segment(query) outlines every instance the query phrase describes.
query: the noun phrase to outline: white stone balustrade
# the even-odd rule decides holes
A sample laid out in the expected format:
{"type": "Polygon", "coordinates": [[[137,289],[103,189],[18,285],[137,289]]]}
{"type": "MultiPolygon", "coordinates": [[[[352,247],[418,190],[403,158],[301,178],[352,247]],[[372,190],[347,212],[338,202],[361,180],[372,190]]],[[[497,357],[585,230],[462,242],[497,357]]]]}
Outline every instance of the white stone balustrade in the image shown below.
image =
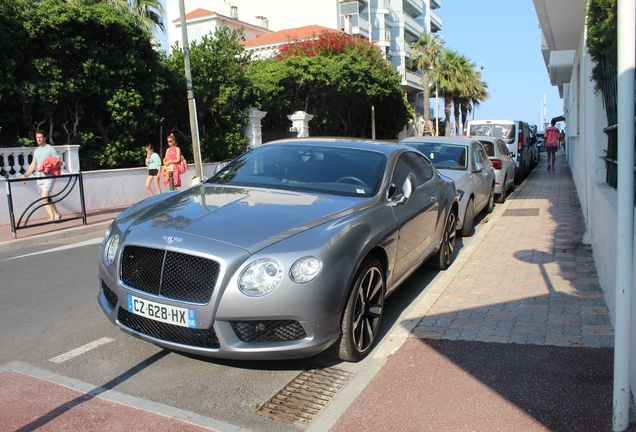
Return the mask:
{"type": "MultiPolygon", "coordinates": [[[[36,147],[11,147],[9,148],[0,148],[0,173],[3,177],[16,178],[21,178],[27,170],[34,151],[36,147]]],[[[79,162],[79,145],[72,145],[58,145],[54,146],[62,158],[64,162],[63,172],[70,173],[74,173],[79,172],[80,165],[79,162]]]]}

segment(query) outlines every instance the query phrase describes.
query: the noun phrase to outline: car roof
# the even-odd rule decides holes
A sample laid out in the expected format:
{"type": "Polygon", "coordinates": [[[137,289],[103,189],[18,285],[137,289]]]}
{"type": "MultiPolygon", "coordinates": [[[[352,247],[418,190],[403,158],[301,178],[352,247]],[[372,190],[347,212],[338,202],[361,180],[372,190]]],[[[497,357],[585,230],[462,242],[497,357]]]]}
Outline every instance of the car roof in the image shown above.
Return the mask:
{"type": "Polygon", "coordinates": [[[413,137],[402,140],[400,143],[405,145],[414,144],[430,143],[449,144],[454,144],[459,145],[468,146],[470,142],[479,141],[474,137],[455,136],[457,137],[413,137]]]}
{"type": "Polygon", "coordinates": [[[361,149],[381,152],[387,155],[391,154],[401,149],[412,151],[412,147],[388,141],[382,141],[359,138],[327,138],[310,137],[306,138],[292,138],[273,141],[268,142],[261,145],[262,146],[281,144],[289,144],[305,146],[319,146],[339,148],[361,149]]]}

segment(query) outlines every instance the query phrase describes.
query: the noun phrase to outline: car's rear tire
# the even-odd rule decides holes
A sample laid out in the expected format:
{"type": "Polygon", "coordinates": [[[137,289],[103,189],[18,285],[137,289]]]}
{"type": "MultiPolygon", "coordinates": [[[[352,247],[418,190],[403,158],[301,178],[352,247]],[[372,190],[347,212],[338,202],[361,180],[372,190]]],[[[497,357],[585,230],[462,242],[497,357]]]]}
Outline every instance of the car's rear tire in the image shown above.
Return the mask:
{"type": "Polygon", "coordinates": [[[448,269],[454,260],[455,252],[455,242],[457,233],[456,229],[457,217],[454,210],[451,210],[448,215],[444,226],[444,230],[442,238],[442,242],[438,251],[433,258],[434,267],[440,270],[444,270],[448,269]]]}
{"type": "Polygon", "coordinates": [[[344,312],[341,325],[341,335],[338,343],[338,357],[344,361],[356,362],[362,359],[371,351],[378,333],[381,319],[384,311],[384,299],[386,289],[383,268],[377,257],[366,257],[356,275],[344,312]]]}
{"type": "Polygon", "coordinates": [[[493,212],[495,206],[494,189],[494,182],[493,184],[490,191],[487,205],[485,209],[486,209],[487,214],[489,214],[493,212]]]}
{"type": "Polygon", "coordinates": [[[505,203],[507,196],[507,190],[506,188],[507,178],[504,178],[504,180],[502,184],[502,192],[499,196],[496,202],[500,204],[501,204],[505,203]]]}
{"type": "Polygon", "coordinates": [[[474,202],[472,198],[470,198],[469,202],[468,202],[461,231],[461,237],[468,237],[472,235],[474,230],[473,224],[474,222],[474,202]]]}

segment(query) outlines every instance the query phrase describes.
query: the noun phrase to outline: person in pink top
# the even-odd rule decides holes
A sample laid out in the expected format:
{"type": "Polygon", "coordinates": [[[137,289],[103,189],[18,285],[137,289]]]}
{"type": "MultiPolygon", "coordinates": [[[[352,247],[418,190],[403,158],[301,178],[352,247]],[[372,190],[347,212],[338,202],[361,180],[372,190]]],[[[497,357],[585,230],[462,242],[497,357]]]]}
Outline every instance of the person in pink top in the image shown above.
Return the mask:
{"type": "Polygon", "coordinates": [[[550,126],[545,129],[544,133],[546,153],[547,155],[547,169],[550,170],[550,169],[554,170],[556,158],[556,152],[558,147],[560,136],[560,130],[555,126],[556,122],[553,118],[550,126]]]}

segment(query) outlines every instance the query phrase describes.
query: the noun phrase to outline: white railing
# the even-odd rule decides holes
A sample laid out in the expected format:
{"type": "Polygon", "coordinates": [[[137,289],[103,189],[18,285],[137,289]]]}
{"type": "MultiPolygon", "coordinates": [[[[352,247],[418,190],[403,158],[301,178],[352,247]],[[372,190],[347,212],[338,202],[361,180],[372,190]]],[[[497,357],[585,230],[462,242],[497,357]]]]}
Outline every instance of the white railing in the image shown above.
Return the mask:
{"type": "MultiPolygon", "coordinates": [[[[9,148],[0,148],[0,175],[12,178],[21,178],[28,168],[34,151],[36,147],[13,147],[9,148]]],[[[63,171],[67,173],[74,173],[79,172],[79,145],[72,145],[58,145],[54,146],[62,158],[64,165],[63,171]]]]}

